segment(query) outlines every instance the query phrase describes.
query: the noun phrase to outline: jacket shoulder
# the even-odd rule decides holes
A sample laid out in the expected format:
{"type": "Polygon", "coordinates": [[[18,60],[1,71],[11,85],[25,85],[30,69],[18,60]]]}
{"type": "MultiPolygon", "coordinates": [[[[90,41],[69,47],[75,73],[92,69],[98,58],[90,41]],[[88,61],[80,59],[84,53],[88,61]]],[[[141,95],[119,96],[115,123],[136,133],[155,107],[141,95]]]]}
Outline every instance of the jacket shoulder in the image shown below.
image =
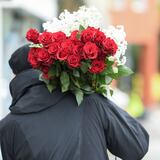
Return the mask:
{"type": "Polygon", "coordinates": [[[7,129],[7,130],[14,127],[16,123],[15,118],[15,116],[10,113],[8,115],[1,120],[0,121],[0,136],[2,133],[3,132],[7,129]]]}
{"type": "Polygon", "coordinates": [[[116,105],[107,98],[102,95],[95,93],[93,94],[91,94],[91,95],[87,97],[87,99],[92,105],[93,106],[100,108],[98,109],[103,109],[103,107],[105,107],[109,109],[111,105],[116,105]]]}

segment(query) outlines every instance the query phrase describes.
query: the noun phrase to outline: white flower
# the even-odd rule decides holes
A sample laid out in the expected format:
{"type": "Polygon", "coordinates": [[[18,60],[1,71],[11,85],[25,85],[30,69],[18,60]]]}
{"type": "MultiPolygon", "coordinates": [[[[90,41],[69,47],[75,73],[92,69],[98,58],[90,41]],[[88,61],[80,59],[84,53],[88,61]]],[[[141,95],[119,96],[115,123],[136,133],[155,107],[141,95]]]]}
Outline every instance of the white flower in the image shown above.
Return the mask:
{"type": "Polygon", "coordinates": [[[57,18],[53,18],[52,20],[45,23],[43,25],[44,30],[51,32],[53,32],[62,31],[68,35],[74,30],[79,30],[79,26],[81,25],[85,28],[87,28],[89,26],[96,27],[94,28],[99,28],[101,24],[102,18],[101,14],[99,13],[97,9],[93,7],[87,8],[84,5],[83,7],[79,7],[81,8],[77,11],[72,13],[68,12],[70,11],[65,10],[60,14],[59,19],[57,18]]]}
{"type": "Polygon", "coordinates": [[[43,26],[44,30],[48,31],[49,32],[54,32],[63,31],[65,29],[62,21],[60,21],[56,18],[53,18],[52,21],[49,21],[45,23],[43,23],[43,26]]]}
{"type": "Polygon", "coordinates": [[[126,34],[124,30],[124,27],[122,26],[117,26],[115,27],[111,25],[106,29],[102,29],[102,30],[105,34],[106,36],[111,38],[115,41],[118,46],[118,49],[114,57],[116,58],[118,65],[124,65],[126,63],[126,59],[125,54],[127,48],[127,44],[128,44],[126,40],[126,34]]]}

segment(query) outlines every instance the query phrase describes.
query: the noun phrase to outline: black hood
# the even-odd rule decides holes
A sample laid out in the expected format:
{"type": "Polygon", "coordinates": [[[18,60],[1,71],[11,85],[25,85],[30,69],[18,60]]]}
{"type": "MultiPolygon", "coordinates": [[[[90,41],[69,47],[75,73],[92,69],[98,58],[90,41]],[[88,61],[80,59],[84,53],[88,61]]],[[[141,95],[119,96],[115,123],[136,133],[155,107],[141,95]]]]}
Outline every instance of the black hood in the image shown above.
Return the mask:
{"type": "Polygon", "coordinates": [[[36,70],[32,69],[19,73],[11,82],[10,85],[10,91],[13,99],[10,108],[11,113],[20,114],[29,113],[33,113],[41,111],[53,106],[54,105],[65,95],[57,88],[53,93],[50,93],[43,82],[39,80],[39,72],[36,70]]]}
{"type": "Polygon", "coordinates": [[[28,45],[24,45],[16,50],[11,56],[10,60],[9,58],[9,63],[11,70],[12,68],[13,73],[17,75],[18,74],[21,72],[32,68],[32,67],[28,60],[28,56],[30,49],[29,45],[27,44],[28,45]]]}

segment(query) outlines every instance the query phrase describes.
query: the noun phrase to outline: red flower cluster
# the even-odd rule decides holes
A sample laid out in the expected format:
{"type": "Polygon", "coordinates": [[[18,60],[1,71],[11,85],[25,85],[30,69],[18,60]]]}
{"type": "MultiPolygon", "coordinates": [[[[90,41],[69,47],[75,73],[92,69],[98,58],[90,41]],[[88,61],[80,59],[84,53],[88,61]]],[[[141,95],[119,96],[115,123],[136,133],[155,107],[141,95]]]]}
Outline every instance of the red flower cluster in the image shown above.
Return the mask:
{"type": "Polygon", "coordinates": [[[45,31],[46,32],[40,33],[35,29],[31,29],[27,32],[26,37],[28,41],[30,41],[35,44],[39,45],[39,48],[34,47],[30,49],[29,55],[28,59],[32,66],[41,70],[45,74],[47,74],[50,68],[54,63],[56,61],[63,62],[68,65],[69,68],[79,68],[81,65],[81,61],[86,62],[84,61],[90,62],[91,66],[88,71],[97,74],[102,72],[105,68],[106,67],[105,60],[107,56],[114,56],[118,48],[118,47],[114,40],[110,38],[107,38],[105,34],[101,31],[98,29],[92,27],[88,27],[88,28],[82,31],[80,31],[76,30],[72,32],[70,36],[66,36],[66,34],[60,31],[60,32],[53,33],[45,31]]]}

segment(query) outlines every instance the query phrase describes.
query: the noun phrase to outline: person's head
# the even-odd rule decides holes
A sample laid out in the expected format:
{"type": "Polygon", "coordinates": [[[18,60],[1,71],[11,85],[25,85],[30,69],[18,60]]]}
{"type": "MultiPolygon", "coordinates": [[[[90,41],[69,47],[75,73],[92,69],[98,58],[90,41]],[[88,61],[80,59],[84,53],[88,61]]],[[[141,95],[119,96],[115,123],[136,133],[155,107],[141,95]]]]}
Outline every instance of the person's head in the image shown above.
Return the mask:
{"type": "Polygon", "coordinates": [[[23,71],[28,70],[26,69],[31,69],[32,67],[28,61],[28,57],[29,49],[30,51],[29,45],[25,45],[19,48],[12,54],[10,59],[9,60],[9,65],[12,70],[12,72],[16,75],[23,71]]]}

